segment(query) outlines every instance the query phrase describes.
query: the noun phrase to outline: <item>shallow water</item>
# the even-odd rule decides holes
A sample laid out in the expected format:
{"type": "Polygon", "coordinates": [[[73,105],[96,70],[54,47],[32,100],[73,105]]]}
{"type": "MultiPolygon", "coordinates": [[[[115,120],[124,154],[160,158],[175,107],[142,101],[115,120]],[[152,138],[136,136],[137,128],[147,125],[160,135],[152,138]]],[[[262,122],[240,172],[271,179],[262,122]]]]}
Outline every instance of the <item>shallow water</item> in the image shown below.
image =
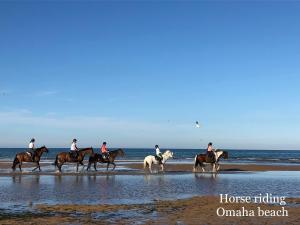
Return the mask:
{"type": "MultiPolygon", "coordinates": [[[[276,164],[280,163],[289,164],[293,164],[300,165],[300,150],[227,150],[229,154],[229,158],[224,162],[233,163],[255,163],[259,164],[263,163],[276,164]]],[[[195,154],[203,153],[207,150],[201,149],[170,149],[173,151],[175,159],[171,160],[177,163],[186,162],[190,162],[194,160],[195,154]]],[[[154,149],[138,149],[124,148],[125,154],[124,158],[118,158],[118,160],[125,160],[142,162],[144,158],[148,155],[156,154],[154,149]]],[[[14,158],[16,153],[28,150],[24,148],[0,148],[0,160],[12,162],[13,158],[14,158]]],[[[54,162],[57,153],[65,151],[67,152],[70,150],[67,148],[49,148],[49,153],[42,155],[42,161],[47,161],[54,162]]],[[[99,148],[94,148],[94,152],[99,152],[99,148]]],[[[164,151],[164,149],[161,150],[164,151]]]]}
{"type": "Polygon", "coordinates": [[[0,208],[15,211],[21,211],[37,203],[58,204],[122,204],[145,203],[160,199],[178,199],[190,197],[197,195],[215,195],[228,193],[232,195],[257,195],[261,193],[271,193],[274,195],[293,197],[300,197],[300,171],[273,171],[272,172],[242,173],[225,173],[216,175],[199,173],[195,174],[176,174],[136,175],[97,175],[75,176],[65,175],[61,176],[45,175],[17,175],[0,177],[0,198],[1,204],[0,208]]]}

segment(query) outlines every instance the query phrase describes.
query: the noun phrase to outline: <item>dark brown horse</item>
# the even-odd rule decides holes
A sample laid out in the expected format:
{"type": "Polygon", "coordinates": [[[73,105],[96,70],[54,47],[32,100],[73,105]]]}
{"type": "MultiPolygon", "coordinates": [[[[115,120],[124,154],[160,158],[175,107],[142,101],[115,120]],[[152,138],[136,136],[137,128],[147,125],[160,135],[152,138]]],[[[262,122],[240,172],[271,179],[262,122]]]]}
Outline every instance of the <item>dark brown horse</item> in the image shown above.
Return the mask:
{"type": "Polygon", "coordinates": [[[221,158],[228,159],[228,153],[227,151],[217,150],[215,152],[215,160],[207,162],[207,159],[206,154],[200,154],[195,156],[195,161],[193,171],[196,172],[198,166],[200,166],[201,167],[203,172],[205,172],[204,167],[204,163],[210,163],[212,166],[212,172],[217,172],[219,169],[220,168],[219,161],[221,158]]]}
{"type": "Polygon", "coordinates": [[[87,170],[89,170],[91,166],[92,162],[94,164],[94,168],[96,172],[97,171],[96,166],[97,162],[103,163],[107,163],[107,171],[108,169],[110,164],[112,164],[114,166],[112,170],[114,170],[116,166],[116,164],[114,162],[116,157],[119,156],[123,157],[125,154],[123,150],[124,149],[116,149],[118,150],[110,151],[109,153],[109,157],[108,159],[104,158],[103,159],[103,155],[98,153],[93,154],[90,156],[88,165],[87,170]]]}
{"type": "Polygon", "coordinates": [[[62,165],[67,162],[76,163],[77,163],[77,170],[75,171],[79,172],[78,171],[79,164],[83,166],[84,166],[83,161],[85,157],[86,154],[93,154],[93,148],[91,147],[87,148],[85,148],[78,151],[78,155],[76,159],[75,159],[71,156],[70,152],[62,152],[58,154],[57,153],[56,159],[54,163],[54,165],[58,167],[59,171],[60,173],[61,171],[62,165]]]}
{"type": "Polygon", "coordinates": [[[48,149],[44,146],[41,147],[36,149],[35,152],[35,156],[33,161],[30,153],[29,152],[25,152],[17,153],[13,162],[13,164],[12,169],[15,171],[17,165],[19,164],[19,168],[21,172],[22,171],[21,167],[23,162],[29,162],[36,163],[37,167],[32,170],[33,171],[37,170],[35,169],[39,169],[39,171],[41,171],[39,162],[41,157],[44,152],[48,153],[48,149]]]}

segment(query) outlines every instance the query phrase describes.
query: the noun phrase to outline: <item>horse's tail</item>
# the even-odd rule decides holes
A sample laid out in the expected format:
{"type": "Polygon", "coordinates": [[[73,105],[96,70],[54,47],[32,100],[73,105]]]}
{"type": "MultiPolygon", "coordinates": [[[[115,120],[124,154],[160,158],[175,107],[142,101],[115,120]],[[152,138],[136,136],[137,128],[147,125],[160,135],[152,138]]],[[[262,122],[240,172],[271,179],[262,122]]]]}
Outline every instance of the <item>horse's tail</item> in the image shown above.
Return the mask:
{"type": "Polygon", "coordinates": [[[17,155],[16,155],[14,160],[13,163],[12,169],[15,170],[16,166],[19,162],[18,157],[17,159],[17,155]]]}
{"type": "Polygon", "coordinates": [[[54,164],[55,168],[58,164],[58,156],[57,154],[54,164]]]}
{"type": "Polygon", "coordinates": [[[195,155],[194,162],[194,171],[198,165],[199,162],[198,161],[197,156],[199,155],[195,155]]]}
{"type": "Polygon", "coordinates": [[[144,168],[145,170],[148,164],[147,160],[145,158],[144,161],[144,168]]]}

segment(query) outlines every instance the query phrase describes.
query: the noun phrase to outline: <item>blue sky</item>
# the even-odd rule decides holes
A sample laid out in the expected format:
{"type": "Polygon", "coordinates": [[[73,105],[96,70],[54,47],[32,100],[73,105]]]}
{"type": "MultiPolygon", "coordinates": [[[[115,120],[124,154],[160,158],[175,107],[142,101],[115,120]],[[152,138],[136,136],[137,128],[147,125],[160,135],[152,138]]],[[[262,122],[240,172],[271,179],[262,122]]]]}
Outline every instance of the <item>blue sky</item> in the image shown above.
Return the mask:
{"type": "Polygon", "coordinates": [[[212,2],[199,1],[189,2],[125,2],[49,2],[6,2],[0,1],[0,147],[15,147],[26,146],[30,137],[36,137],[38,145],[46,144],[51,147],[68,147],[74,136],[79,140],[78,146],[99,146],[105,139],[110,146],[131,147],[152,147],[156,144],[171,148],[204,148],[210,140],[219,148],[284,149],[300,149],[300,106],[299,102],[300,64],[300,2],[271,1],[261,2],[228,1],[212,2]],[[201,124],[201,128],[194,127],[196,119],[201,124]]]}

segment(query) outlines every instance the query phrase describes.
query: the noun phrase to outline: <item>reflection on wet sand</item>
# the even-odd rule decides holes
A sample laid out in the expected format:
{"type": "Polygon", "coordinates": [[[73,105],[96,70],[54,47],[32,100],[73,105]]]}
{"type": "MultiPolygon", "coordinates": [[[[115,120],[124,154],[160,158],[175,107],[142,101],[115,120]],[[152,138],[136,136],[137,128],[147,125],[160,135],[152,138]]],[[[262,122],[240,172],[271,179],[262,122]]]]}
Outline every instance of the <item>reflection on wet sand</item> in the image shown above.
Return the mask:
{"type": "Polygon", "coordinates": [[[286,193],[287,196],[295,197],[300,196],[300,191],[297,191],[293,188],[300,186],[299,172],[293,172],[253,173],[239,173],[217,174],[206,173],[184,174],[170,174],[118,175],[110,174],[106,175],[90,174],[85,176],[79,175],[50,176],[44,175],[16,175],[4,177],[0,177],[0,202],[5,203],[14,202],[19,205],[26,205],[30,202],[36,203],[59,204],[63,203],[82,204],[122,204],[145,203],[161,199],[179,199],[199,195],[217,195],[220,193],[226,193],[247,195],[262,193],[266,191],[276,194],[286,193]]]}

